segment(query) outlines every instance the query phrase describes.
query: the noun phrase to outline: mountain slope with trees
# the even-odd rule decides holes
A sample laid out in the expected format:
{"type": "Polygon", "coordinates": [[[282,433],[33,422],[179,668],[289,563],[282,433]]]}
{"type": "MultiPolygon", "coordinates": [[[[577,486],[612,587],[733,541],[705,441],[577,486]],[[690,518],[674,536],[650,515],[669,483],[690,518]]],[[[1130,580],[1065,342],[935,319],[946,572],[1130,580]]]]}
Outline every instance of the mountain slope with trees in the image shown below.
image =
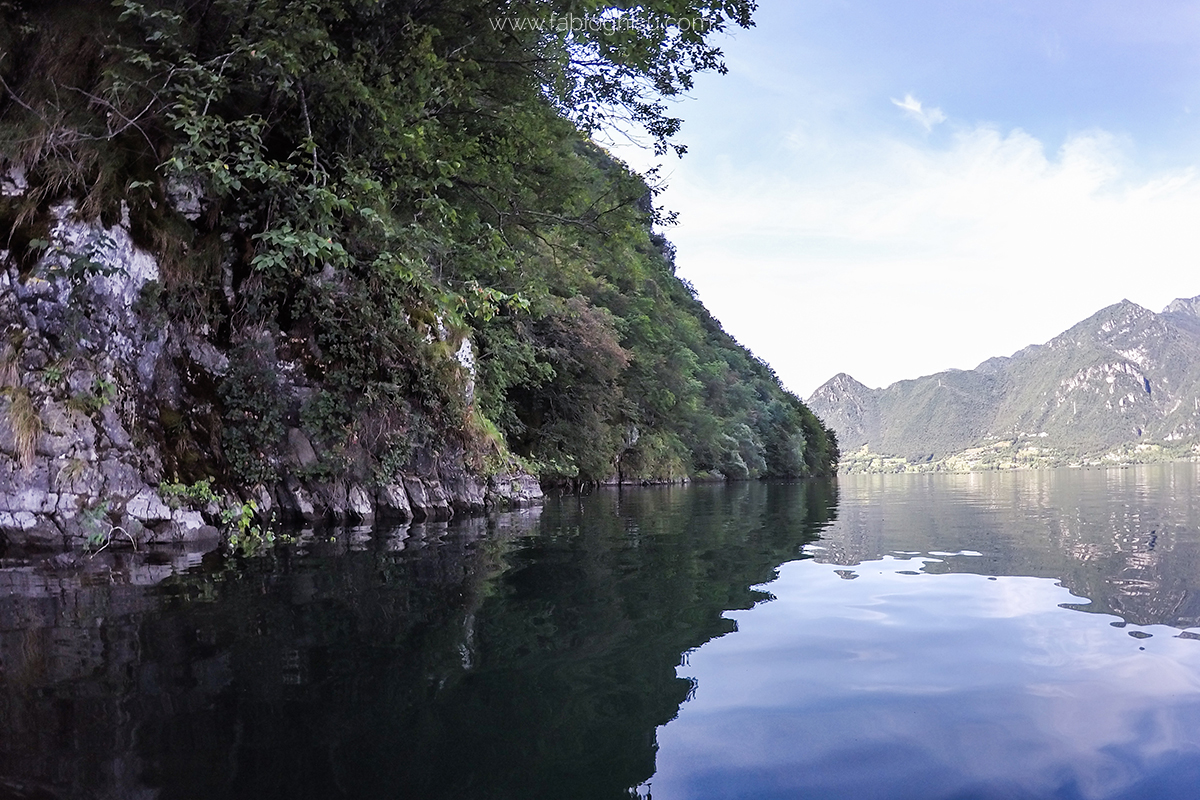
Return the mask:
{"type": "MultiPolygon", "coordinates": [[[[837,462],[836,440],[804,404],[783,389],[773,372],[727,335],[674,272],[672,248],[656,230],[655,187],[594,145],[589,135],[606,125],[644,131],[659,151],[680,150],[665,100],[688,89],[696,71],[724,69],[711,37],[730,26],[749,26],[752,1],[653,2],[627,10],[600,3],[354,0],[117,0],[62,0],[50,3],[0,2],[0,151],[5,182],[0,212],[8,286],[4,412],[15,432],[15,402],[35,417],[51,403],[67,403],[81,391],[62,376],[91,370],[95,401],[75,409],[98,422],[110,400],[160,457],[138,467],[147,481],[221,479],[234,488],[287,483],[385,485],[401,474],[436,474],[450,460],[476,476],[528,469],[549,481],[670,480],[706,474],[735,478],[829,474],[837,462]],[[164,354],[158,365],[135,367],[135,353],[99,353],[87,337],[89,297],[123,279],[143,254],[155,265],[132,284],[135,325],[164,354]],[[569,17],[624,22],[580,30],[496,24],[501,20],[569,17]]],[[[40,454],[31,452],[5,451],[28,467],[40,454]]]]}

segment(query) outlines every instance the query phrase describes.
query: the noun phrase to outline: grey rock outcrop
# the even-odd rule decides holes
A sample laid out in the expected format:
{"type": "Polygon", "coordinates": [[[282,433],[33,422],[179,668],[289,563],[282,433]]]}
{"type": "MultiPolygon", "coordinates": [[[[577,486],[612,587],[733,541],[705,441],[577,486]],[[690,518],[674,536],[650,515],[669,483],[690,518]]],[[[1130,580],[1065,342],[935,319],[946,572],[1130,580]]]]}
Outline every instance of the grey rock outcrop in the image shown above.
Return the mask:
{"type": "MultiPolygon", "coordinates": [[[[133,242],[127,219],[110,225],[78,218],[73,203],[62,203],[51,210],[49,243],[32,269],[0,249],[0,545],[59,547],[122,541],[134,543],[215,538],[222,508],[253,500],[262,519],[363,522],[379,518],[438,521],[495,507],[514,507],[536,502],[542,496],[536,479],[526,475],[489,480],[473,473],[463,452],[437,454],[425,446],[414,448],[411,460],[388,476],[355,446],[335,454],[301,420],[297,410],[321,389],[306,378],[302,363],[267,329],[252,331],[237,341],[222,343],[205,324],[147,311],[146,295],[159,289],[160,271],[157,261],[133,242]],[[220,502],[193,509],[160,494],[160,484],[177,480],[177,465],[202,457],[219,464],[223,448],[220,386],[245,379],[231,374],[231,347],[251,350],[289,405],[281,410],[287,423],[277,452],[264,462],[278,475],[269,485],[227,488],[220,502]],[[346,464],[342,472],[328,464],[346,464]]],[[[457,350],[468,394],[474,375],[474,354],[465,338],[457,350]]],[[[21,175],[9,172],[3,179],[4,196],[19,196],[26,186],[21,175]]],[[[183,187],[175,201],[190,214],[202,205],[191,188],[183,187]]]]}
{"type": "Polygon", "coordinates": [[[403,482],[415,520],[420,521],[441,521],[449,519],[453,516],[453,511],[440,481],[434,480],[424,480],[412,475],[405,475],[403,482]]]}
{"type": "Polygon", "coordinates": [[[71,203],[55,207],[51,244],[34,273],[22,275],[14,264],[0,259],[0,321],[7,335],[0,348],[0,530],[5,541],[42,546],[59,546],[106,539],[119,532],[132,537],[191,536],[202,526],[192,517],[176,520],[151,487],[161,480],[160,460],[154,447],[136,447],[144,380],[154,375],[156,355],[162,352],[163,332],[143,321],[135,307],[143,288],[159,276],[156,262],[133,245],[126,228],[76,221],[71,203]]]}
{"type": "Polygon", "coordinates": [[[376,508],[377,514],[381,519],[407,521],[413,519],[413,514],[406,490],[401,482],[393,482],[380,487],[376,493],[376,508]]]}
{"type": "Polygon", "coordinates": [[[521,507],[540,502],[544,496],[537,478],[524,473],[508,473],[494,476],[489,479],[489,491],[497,502],[507,507],[521,507]]]}

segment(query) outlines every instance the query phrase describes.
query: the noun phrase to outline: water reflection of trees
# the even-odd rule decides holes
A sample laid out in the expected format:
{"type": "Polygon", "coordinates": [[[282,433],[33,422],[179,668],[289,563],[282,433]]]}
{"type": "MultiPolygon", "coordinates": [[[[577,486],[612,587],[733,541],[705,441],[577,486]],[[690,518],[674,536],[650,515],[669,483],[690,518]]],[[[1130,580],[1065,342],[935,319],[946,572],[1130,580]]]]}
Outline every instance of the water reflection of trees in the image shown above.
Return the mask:
{"type": "Polygon", "coordinates": [[[842,503],[838,521],[825,532],[817,559],[847,566],[905,552],[980,552],[978,557],[953,556],[924,565],[924,572],[964,572],[991,575],[1021,575],[1059,579],[1073,594],[1091,601],[1071,606],[1083,610],[1112,614],[1136,624],[1165,624],[1182,628],[1200,625],[1200,496],[1195,464],[1174,464],[1129,469],[983,473],[970,475],[856,476],[841,479],[842,503]]]}
{"type": "Polygon", "coordinates": [[[750,587],[765,582],[833,517],[836,499],[829,483],[641,490],[551,501],[543,512],[413,529],[406,538],[341,536],[238,569],[201,568],[149,588],[174,566],[114,557],[106,570],[0,569],[12,592],[0,598],[0,796],[213,798],[217,797],[622,798],[654,773],[655,728],[673,718],[692,687],[674,671],[683,654],[733,627],[721,612],[750,606],[767,595],[750,587]]]}

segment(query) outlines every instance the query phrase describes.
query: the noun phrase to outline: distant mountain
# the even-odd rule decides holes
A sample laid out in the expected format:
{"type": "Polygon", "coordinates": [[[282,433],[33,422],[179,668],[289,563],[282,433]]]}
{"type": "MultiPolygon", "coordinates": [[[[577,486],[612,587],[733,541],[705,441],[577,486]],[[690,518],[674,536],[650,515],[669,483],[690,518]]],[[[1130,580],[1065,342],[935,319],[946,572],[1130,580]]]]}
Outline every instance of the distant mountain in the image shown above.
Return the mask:
{"type": "Polygon", "coordinates": [[[1065,464],[1136,462],[1191,456],[1200,453],[1200,297],[1175,300],[1158,314],[1126,300],[1105,308],[1045,344],[1028,347],[1009,357],[989,358],[973,370],[951,370],[873,390],[843,372],[829,380],[810,396],[808,406],[838,433],[844,470],[853,471],[995,468],[1065,464]]]}

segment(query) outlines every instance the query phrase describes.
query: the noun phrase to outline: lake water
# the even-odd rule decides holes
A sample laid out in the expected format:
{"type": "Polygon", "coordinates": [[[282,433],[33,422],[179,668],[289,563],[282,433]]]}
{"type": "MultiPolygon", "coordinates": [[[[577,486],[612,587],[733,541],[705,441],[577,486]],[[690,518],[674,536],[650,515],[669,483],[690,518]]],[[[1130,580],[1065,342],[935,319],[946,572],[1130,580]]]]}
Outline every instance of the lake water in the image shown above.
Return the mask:
{"type": "Polygon", "coordinates": [[[942,475],[842,477],[837,483],[754,484],[612,491],[548,500],[544,508],[442,525],[306,533],[298,544],[243,563],[178,548],[67,559],[7,557],[0,562],[0,798],[783,798],[1200,798],[1200,471],[1187,464],[1133,469],[942,475]]]}

